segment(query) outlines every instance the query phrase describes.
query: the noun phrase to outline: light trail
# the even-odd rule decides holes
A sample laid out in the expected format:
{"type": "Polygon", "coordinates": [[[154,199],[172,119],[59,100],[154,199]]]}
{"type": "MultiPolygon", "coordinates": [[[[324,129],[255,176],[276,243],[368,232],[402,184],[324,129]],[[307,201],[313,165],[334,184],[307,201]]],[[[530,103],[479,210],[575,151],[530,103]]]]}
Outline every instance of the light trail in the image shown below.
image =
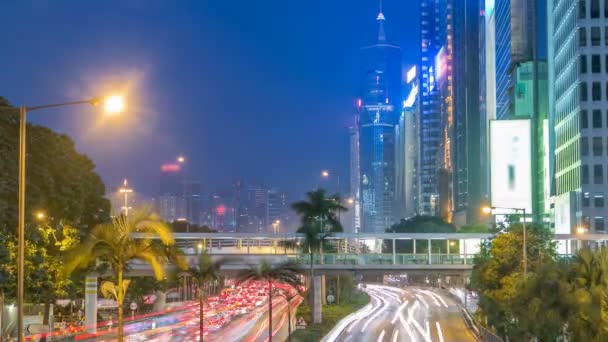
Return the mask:
{"type": "Polygon", "coordinates": [[[395,329],[393,334],[392,341],[393,342],[397,342],[398,337],[399,333],[399,330],[397,329],[395,329]]]}
{"type": "Polygon", "coordinates": [[[396,321],[404,308],[407,306],[408,302],[407,299],[397,310],[391,322],[391,324],[395,324],[396,321]]]}
{"type": "Polygon", "coordinates": [[[444,340],[441,327],[438,321],[436,323],[437,332],[439,337],[439,341],[442,342],[444,342],[444,340]]]}
{"type": "Polygon", "coordinates": [[[382,330],[378,338],[377,342],[382,342],[383,339],[385,334],[385,330],[382,330]]]}

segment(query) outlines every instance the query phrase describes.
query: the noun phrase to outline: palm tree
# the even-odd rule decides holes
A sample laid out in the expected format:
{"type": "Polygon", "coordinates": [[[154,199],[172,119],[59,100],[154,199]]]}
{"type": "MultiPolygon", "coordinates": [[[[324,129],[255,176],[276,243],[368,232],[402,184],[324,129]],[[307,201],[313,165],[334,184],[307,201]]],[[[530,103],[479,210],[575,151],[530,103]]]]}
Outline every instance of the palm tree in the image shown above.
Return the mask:
{"type": "Polygon", "coordinates": [[[338,211],[345,211],[348,209],[341,205],[341,197],[337,194],[327,198],[325,189],[318,189],[307,193],[307,200],[294,203],[292,207],[300,217],[301,221],[301,225],[296,232],[304,234],[304,239],[302,249],[308,252],[310,259],[310,297],[309,301],[311,306],[311,322],[314,322],[314,310],[312,307],[314,292],[314,254],[318,253],[322,255],[323,248],[326,243],[327,238],[334,232],[342,232],[343,228],[336,215],[338,211]]]}
{"type": "Polygon", "coordinates": [[[68,274],[79,268],[86,268],[98,261],[109,266],[116,283],[108,282],[103,282],[101,286],[102,294],[114,297],[118,306],[118,340],[122,341],[124,337],[123,320],[123,305],[126,292],[130,281],[124,278],[124,272],[128,269],[129,263],[134,260],[142,261],[150,265],[157,280],[163,280],[167,259],[164,248],[175,243],[170,227],[147,208],[143,208],[130,212],[128,217],[123,215],[113,218],[111,222],[94,227],[87,238],[69,252],[66,258],[65,269],[68,274]],[[141,234],[138,238],[134,237],[135,232],[141,234]]]}
{"type": "Polygon", "coordinates": [[[222,266],[227,261],[224,259],[213,261],[210,255],[205,252],[199,253],[198,265],[193,267],[192,266],[183,271],[186,274],[197,280],[199,303],[199,323],[200,341],[203,341],[204,314],[204,310],[203,306],[206,301],[206,291],[204,291],[204,287],[208,287],[209,282],[220,280],[220,270],[222,266]]]}
{"type": "Polygon", "coordinates": [[[240,272],[237,277],[237,284],[248,283],[246,282],[257,281],[267,282],[268,286],[268,298],[269,324],[268,328],[269,334],[269,342],[272,342],[272,309],[273,283],[279,283],[286,284],[295,288],[301,284],[301,275],[299,271],[299,267],[295,264],[290,262],[283,263],[275,266],[271,264],[266,260],[263,260],[260,264],[252,266],[248,269],[240,272]]]}

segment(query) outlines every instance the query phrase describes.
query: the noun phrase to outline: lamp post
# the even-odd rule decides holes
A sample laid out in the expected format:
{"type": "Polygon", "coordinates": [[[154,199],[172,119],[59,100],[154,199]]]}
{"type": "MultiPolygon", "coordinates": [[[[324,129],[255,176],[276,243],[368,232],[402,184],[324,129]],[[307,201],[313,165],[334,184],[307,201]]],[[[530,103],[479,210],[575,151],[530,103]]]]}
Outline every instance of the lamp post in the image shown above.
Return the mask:
{"type": "Polygon", "coordinates": [[[133,193],[133,189],[129,188],[128,185],[127,179],[124,179],[123,186],[119,190],[120,193],[123,194],[124,198],[124,204],[123,208],[125,216],[128,216],[129,208],[128,201],[128,197],[130,193],[133,193]]]}
{"type": "Polygon", "coordinates": [[[518,208],[496,207],[491,207],[485,206],[487,207],[482,207],[482,213],[487,214],[491,214],[495,209],[512,210],[516,212],[521,211],[523,215],[523,224],[522,222],[523,230],[523,260],[524,276],[528,275],[527,274],[527,259],[526,228],[526,208],[518,208]]]}
{"type": "MultiPolygon", "coordinates": [[[[22,105],[19,109],[19,166],[18,199],[18,228],[17,283],[17,324],[18,342],[24,342],[23,332],[24,300],[24,277],[25,267],[24,263],[25,239],[25,210],[26,170],[26,137],[27,113],[33,111],[51,108],[62,107],[85,104],[89,104],[94,106],[98,106],[102,103],[101,99],[95,98],[93,99],[28,107],[22,105]]],[[[125,106],[123,99],[119,96],[111,96],[103,100],[104,110],[109,113],[118,113],[123,111],[125,106]]]]}
{"type": "MultiPolygon", "coordinates": [[[[340,176],[338,175],[336,175],[337,183],[337,188],[336,186],[338,197],[340,194],[340,176]]],[[[330,173],[328,170],[324,170],[321,172],[321,176],[326,179],[330,177],[330,173]]],[[[341,225],[341,211],[342,210],[338,209],[338,221],[341,225]]],[[[341,203],[337,203],[340,204],[341,206],[341,203]]]]}

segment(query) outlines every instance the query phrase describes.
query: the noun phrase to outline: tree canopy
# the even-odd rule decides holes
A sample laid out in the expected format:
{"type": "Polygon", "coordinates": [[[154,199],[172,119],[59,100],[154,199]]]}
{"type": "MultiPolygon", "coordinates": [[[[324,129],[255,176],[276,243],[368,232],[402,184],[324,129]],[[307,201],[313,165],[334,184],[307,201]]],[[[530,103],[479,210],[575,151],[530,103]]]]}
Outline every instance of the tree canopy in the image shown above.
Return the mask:
{"type": "MultiPolygon", "coordinates": [[[[105,197],[105,187],[100,177],[95,171],[95,165],[86,155],[77,152],[73,140],[66,135],[56,133],[45,127],[32,124],[27,125],[27,151],[26,220],[33,223],[33,212],[43,210],[47,217],[70,224],[77,228],[81,236],[85,236],[92,227],[109,219],[110,203],[105,197]]],[[[0,96],[0,169],[2,173],[0,180],[0,231],[10,234],[16,234],[18,171],[18,110],[5,99],[0,96]]]]}

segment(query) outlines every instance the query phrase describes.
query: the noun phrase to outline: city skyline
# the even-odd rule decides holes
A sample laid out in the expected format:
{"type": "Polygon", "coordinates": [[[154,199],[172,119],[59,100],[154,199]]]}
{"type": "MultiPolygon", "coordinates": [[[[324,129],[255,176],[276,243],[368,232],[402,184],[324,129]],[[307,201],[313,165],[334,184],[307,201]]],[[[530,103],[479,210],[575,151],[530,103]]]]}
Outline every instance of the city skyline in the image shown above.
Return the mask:
{"type": "MultiPolygon", "coordinates": [[[[73,137],[79,150],[92,158],[107,187],[118,184],[125,178],[149,197],[157,190],[159,165],[182,154],[188,158],[190,175],[206,184],[229,184],[240,178],[281,188],[296,199],[317,186],[321,169],[335,170],[346,180],[349,173],[349,127],[353,125],[356,108],[359,48],[375,39],[378,1],[358,1],[349,7],[342,3],[321,1],[294,4],[272,1],[257,4],[224,2],[200,2],[171,6],[158,2],[146,3],[109,1],[102,4],[71,4],[15,3],[5,5],[8,26],[16,27],[16,31],[0,33],[3,40],[20,50],[21,54],[0,56],[0,65],[5,72],[0,82],[1,93],[13,103],[42,103],[51,98],[70,98],[91,93],[100,85],[127,83],[137,89],[138,112],[127,122],[101,124],[72,110],[57,111],[58,115],[32,116],[31,120],[73,137]],[[12,21],[24,15],[47,29],[41,31],[12,21]],[[41,69],[37,62],[42,53],[51,69],[41,69]],[[120,74],[115,79],[100,79],[100,75],[120,74]],[[63,42],[61,50],[53,50],[53,44],[63,42]],[[61,88],[50,85],[60,81],[67,86],[61,88]],[[86,11],[86,20],[73,14],[86,11]],[[39,40],[35,46],[21,42],[39,40]],[[229,126],[231,134],[220,133],[229,126]],[[156,153],[144,153],[151,147],[156,153]],[[310,141],[311,132],[318,138],[310,141]],[[84,27],[76,32],[72,27],[84,27]],[[209,54],[208,44],[214,48],[209,54]]],[[[404,49],[403,66],[416,64],[418,39],[417,11],[410,11],[402,1],[384,0],[383,7],[393,20],[386,34],[404,49]]]]}

